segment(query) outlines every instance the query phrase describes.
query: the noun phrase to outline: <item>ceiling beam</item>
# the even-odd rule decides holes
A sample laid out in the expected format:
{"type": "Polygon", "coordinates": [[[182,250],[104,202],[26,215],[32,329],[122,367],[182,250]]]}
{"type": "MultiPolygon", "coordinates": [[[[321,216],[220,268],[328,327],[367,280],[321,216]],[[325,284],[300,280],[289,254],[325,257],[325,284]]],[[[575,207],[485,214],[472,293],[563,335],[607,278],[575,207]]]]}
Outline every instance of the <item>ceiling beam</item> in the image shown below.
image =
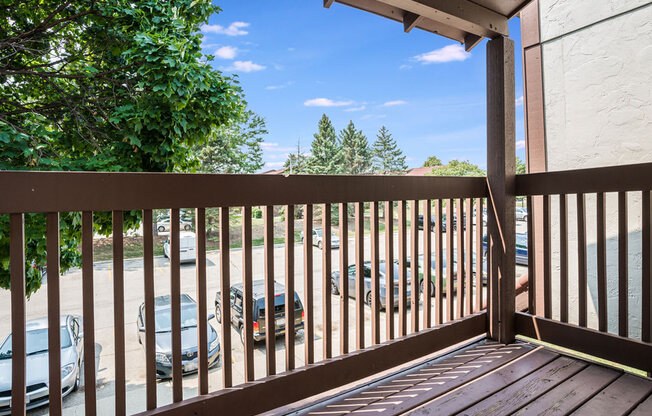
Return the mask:
{"type": "Polygon", "coordinates": [[[464,38],[464,43],[465,51],[468,52],[476,46],[483,38],[484,37],[479,36],[469,33],[467,33],[464,38]]]}
{"type": "Polygon", "coordinates": [[[419,15],[409,12],[406,11],[403,16],[404,30],[405,33],[409,33],[413,28],[417,26],[418,23],[421,18],[419,15]]]}
{"type": "Polygon", "coordinates": [[[323,4],[324,8],[331,8],[329,7],[333,4],[334,0],[323,0],[323,4]]]}
{"type": "Polygon", "coordinates": [[[498,13],[467,0],[377,0],[383,3],[396,7],[417,15],[455,27],[478,36],[492,38],[509,35],[508,22],[508,18],[498,13]]]}

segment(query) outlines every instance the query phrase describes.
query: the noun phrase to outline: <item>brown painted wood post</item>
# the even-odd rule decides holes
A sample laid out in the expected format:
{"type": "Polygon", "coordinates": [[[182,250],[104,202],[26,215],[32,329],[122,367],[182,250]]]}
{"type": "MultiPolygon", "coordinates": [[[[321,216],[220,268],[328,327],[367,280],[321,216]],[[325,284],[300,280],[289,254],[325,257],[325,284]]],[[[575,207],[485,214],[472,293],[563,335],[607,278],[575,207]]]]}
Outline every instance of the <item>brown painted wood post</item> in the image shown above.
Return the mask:
{"type": "Polygon", "coordinates": [[[491,292],[498,297],[498,308],[492,307],[489,312],[490,328],[490,337],[504,343],[513,342],[515,335],[514,327],[515,311],[515,194],[515,110],[514,41],[508,38],[500,37],[487,42],[487,177],[491,210],[488,214],[489,231],[493,243],[491,257],[495,264],[491,270],[497,271],[497,275],[489,277],[489,284],[494,286],[491,292]]]}

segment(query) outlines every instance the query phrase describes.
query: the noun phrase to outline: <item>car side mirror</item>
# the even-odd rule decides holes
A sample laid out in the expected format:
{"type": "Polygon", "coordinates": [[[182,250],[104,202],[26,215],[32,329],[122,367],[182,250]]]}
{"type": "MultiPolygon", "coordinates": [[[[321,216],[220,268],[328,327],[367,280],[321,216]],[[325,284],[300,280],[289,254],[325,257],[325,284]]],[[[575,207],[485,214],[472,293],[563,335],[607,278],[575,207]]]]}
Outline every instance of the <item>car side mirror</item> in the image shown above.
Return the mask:
{"type": "Polygon", "coordinates": [[[141,326],[143,327],[139,327],[139,332],[144,332],[146,331],[145,326],[141,326]]]}
{"type": "Polygon", "coordinates": [[[215,318],[215,314],[210,314],[207,319],[210,320],[215,318]]]}
{"type": "Polygon", "coordinates": [[[84,335],[84,333],[83,332],[79,332],[76,339],[77,342],[82,339],[83,339],[84,335]]]}

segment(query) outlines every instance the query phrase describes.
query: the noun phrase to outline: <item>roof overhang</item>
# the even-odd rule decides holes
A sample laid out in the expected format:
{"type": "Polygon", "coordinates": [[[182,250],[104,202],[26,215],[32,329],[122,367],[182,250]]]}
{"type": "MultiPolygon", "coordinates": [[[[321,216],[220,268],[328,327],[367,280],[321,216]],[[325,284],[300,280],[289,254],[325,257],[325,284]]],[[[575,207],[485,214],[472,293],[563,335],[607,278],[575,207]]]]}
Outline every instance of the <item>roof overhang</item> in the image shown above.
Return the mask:
{"type": "Polygon", "coordinates": [[[530,0],[377,0],[324,0],[324,7],[328,8],[335,2],[353,7],[385,17],[403,24],[406,33],[416,28],[440,35],[464,44],[466,51],[470,50],[484,38],[493,38],[509,35],[508,20],[520,11],[530,0]]]}

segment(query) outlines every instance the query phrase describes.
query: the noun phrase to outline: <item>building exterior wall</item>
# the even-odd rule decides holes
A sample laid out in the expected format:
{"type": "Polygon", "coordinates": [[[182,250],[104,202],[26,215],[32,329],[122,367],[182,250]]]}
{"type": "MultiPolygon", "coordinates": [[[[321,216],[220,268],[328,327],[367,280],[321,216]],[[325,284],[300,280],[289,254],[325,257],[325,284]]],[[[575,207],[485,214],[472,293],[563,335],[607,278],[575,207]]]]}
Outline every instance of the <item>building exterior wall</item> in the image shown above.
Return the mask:
{"type": "MultiPolygon", "coordinates": [[[[652,162],[652,2],[640,0],[538,0],[538,34],[541,51],[541,82],[544,136],[545,159],[545,169],[550,171],[652,162]]],[[[629,245],[629,316],[630,336],[639,337],[641,322],[641,214],[640,193],[628,193],[629,245]]],[[[617,285],[618,266],[617,195],[607,194],[607,263],[609,332],[617,333],[618,290],[617,285]]],[[[596,197],[590,194],[587,198],[587,232],[589,327],[597,328],[596,241],[596,197]]],[[[568,196],[570,322],[577,322],[577,257],[573,255],[577,250],[575,196],[568,196]]],[[[559,318],[559,220],[558,197],[552,197],[553,299],[553,318],[559,318]]],[[[526,95],[531,95],[532,87],[526,83],[526,95]]]]}

